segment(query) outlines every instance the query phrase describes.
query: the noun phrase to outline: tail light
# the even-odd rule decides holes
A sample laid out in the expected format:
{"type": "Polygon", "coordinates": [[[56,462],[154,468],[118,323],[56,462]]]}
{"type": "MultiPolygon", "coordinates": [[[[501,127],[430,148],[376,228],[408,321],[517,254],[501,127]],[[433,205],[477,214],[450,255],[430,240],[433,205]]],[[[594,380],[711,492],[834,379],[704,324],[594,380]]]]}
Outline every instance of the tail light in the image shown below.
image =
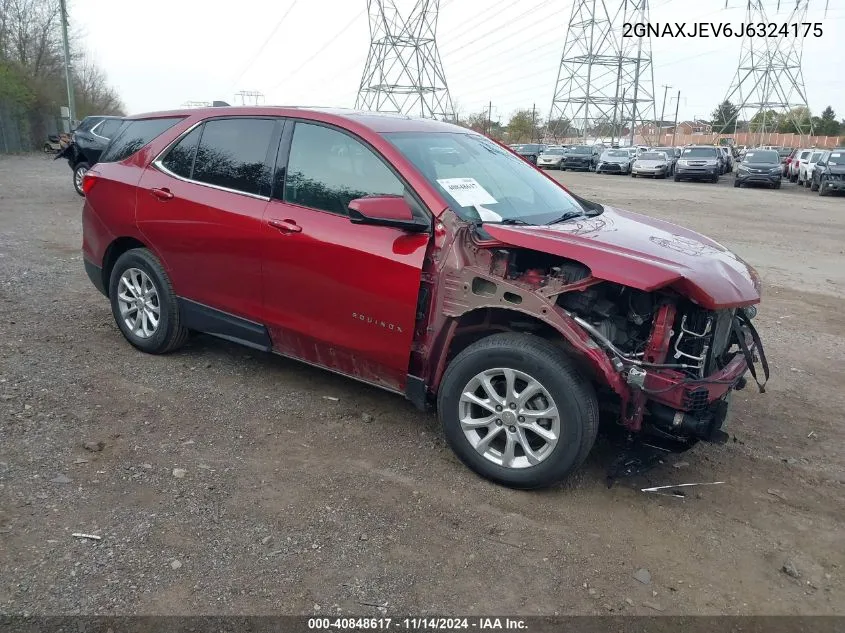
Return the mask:
{"type": "Polygon", "coordinates": [[[89,171],[84,174],[83,179],[81,185],[83,192],[86,196],[90,192],[98,181],[100,175],[95,172],[89,171]]]}

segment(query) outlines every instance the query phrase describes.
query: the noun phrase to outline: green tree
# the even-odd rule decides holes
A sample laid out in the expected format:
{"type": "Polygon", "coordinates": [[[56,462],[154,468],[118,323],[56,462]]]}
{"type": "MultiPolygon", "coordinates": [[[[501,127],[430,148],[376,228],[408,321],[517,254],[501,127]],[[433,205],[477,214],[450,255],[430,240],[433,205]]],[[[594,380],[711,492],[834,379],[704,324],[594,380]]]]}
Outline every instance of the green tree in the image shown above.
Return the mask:
{"type": "Polygon", "coordinates": [[[578,135],[579,131],[573,127],[571,121],[565,117],[560,117],[558,118],[549,120],[546,125],[546,135],[555,138],[564,138],[578,135]]]}
{"type": "Polygon", "coordinates": [[[736,121],[739,115],[739,111],[737,107],[728,100],[725,100],[711,113],[711,121],[714,131],[719,132],[733,128],[736,121]]]}
{"type": "Polygon", "coordinates": [[[759,112],[753,116],[748,125],[749,131],[756,133],[766,131],[776,131],[780,123],[780,116],[775,110],[769,110],[767,111],[759,112]]]}
{"type": "Polygon", "coordinates": [[[537,139],[540,135],[541,118],[535,114],[532,116],[532,109],[521,109],[516,111],[512,114],[507,126],[508,137],[511,142],[529,142],[537,139]]]}
{"type": "Polygon", "coordinates": [[[779,116],[778,132],[784,133],[805,134],[811,133],[812,125],[812,118],[809,109],[803,106],[799,106],[791,109],[788,113],[779,116]]]}
{"type": "Polygon", "coordinates": [[[837,121],[835,112],[829,104],[823,111],[820,118],[816,119],[814,116],[814,130],[816,134],[827,136],[839,136],[842,132],[842,125],[837,121]]]}

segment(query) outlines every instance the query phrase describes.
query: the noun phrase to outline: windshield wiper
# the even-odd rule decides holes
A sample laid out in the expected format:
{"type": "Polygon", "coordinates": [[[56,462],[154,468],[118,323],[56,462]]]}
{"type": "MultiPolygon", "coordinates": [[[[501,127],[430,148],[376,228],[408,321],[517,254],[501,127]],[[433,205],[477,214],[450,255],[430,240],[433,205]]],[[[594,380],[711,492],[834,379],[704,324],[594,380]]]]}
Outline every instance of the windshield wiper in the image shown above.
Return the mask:
{"type": "Polygon", "coordinates": [[[504,218],[497,223],[507,225],[527,225],[531,224],[521,219],[515,218],[504,218]]]}
{"type": "Polygon", "coordinates": [[[568,211],[558,218],[554,220],[547,223],[549,225],[566,221],[572,219],[580,217],[587,217],[586,213],[582,211],[568,211]]]}

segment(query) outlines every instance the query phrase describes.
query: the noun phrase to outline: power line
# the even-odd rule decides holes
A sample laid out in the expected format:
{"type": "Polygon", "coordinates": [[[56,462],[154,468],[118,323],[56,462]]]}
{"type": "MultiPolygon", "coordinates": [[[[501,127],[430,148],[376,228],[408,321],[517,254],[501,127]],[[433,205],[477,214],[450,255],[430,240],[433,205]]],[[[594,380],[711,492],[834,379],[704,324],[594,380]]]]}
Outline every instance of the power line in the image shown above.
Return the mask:
{"type": "Polygon", "coordinates": [[[275,25],[273,29],[247,64],[243,68],[236,78],[231,82],[231,86],[233,86],[239,81],[265,49],[267,45],[274,36],[284,21],[296,5],[299,0],[294,0],[275,25]]]}
{"type": "Polygon", "coordinates": [[[324,51],[349,29],[367,10],[366,7],[358,13],[338,32],[334,35],[318,50],[295,69],[270,88],[270,91],[273,91],[304,68],[309,63],[324,51]]]}
{"type": "MultiPolygon", "coordinates": [[[[492,11],[499,6],[508,1],[509,0],[501,0],[495,4],[489,7],[484,11],[475,16],[476,19],[481,16],[492,11]]],[[[487,18],[481,21],[473,22],[472,29],[477,29],[478,27],[494,18],[502,14],[498,13],[487,18]]],[[[512,6],[516,5],[519,0],[511,0],[510,5],[512,6]]],[[[451,33],[451,31],[447,31],[447,33],[451,33]]],[[[462,25],[464,28],[465,30],[465,25],[462,25]]]]}
{"type": "MultiPolygon", "coordinates": [[[[502,26],[499,26],[458,47],[450,51],[444,51],[444,54],[451,54],[457,52],[466,48],[491,34],[498,33],[502,26]]],[[[547,0],[534,9],[535,11],[542,7],[547,6],[559,0],[547,0]]],[[[508,37],[511,37],[526,30],[534,25],[539,22],[529,24],[528,26],[515,33],[511,33],[508,37]]],[[[517,18],[509,23],[512,24],[521,20],[521,18],[517,18]]],[[[502,38],[501,40],[497,40],[494,44],[502,41],[506,38],[502,38]]],[[[529,15],[528,13],[524,13],[522,17],[529,15]]],[[[472,54],[476,54],[480,51],[477,51],[472,54]]],[[[549,19],[547,17],[542,19],[549,19]]]]}

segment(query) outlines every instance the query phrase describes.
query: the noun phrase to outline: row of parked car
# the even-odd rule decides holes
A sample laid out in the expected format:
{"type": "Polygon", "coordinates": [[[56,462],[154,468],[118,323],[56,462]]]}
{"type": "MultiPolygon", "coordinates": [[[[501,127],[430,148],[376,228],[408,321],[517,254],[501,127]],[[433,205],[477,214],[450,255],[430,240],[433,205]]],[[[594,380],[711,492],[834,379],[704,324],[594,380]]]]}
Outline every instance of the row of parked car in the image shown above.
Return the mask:
{"type": "Polygon", "coordinates": [[[547,146],[536,144],[510,146],[519,154],[532,163],[543,169],[577,170],[628,175],[635,177],[673,178],[677,181],[684,179],[717,182],[720,176],[734,170],[735,158],[730,148],[718,146],[655,147],[649,148],[644,146],[619,148],[607,147],[603,144],[547,146]]]}
{"type": "Polygon", "coordinates": [[[555,145],[528,144],[510,146],[522,157],[542,169],[578,170],[629,175],[633,177],[671,177],[675,180],[699,180],[718,182],[720,175],[735,172],[734,187],[762,184],[779,190],[784,178],[825,196],[834,191],[845,191],[845,148],[829,150],[811,148],[783,151],[779,148],[745,148],[737,155],[732,148],[725,146],[647,147],[609,148],[602,144],[586,145],[555,145]]]}
{"type": "Polygon", "coordinates": [[[845,191],[845,148],[838,148],[829,150],[816,148],[794,149],[782,162],[782,176],[799,185],[814,191],[818,191],[820,196],[824,196],[833,191],[845,191]]]}

